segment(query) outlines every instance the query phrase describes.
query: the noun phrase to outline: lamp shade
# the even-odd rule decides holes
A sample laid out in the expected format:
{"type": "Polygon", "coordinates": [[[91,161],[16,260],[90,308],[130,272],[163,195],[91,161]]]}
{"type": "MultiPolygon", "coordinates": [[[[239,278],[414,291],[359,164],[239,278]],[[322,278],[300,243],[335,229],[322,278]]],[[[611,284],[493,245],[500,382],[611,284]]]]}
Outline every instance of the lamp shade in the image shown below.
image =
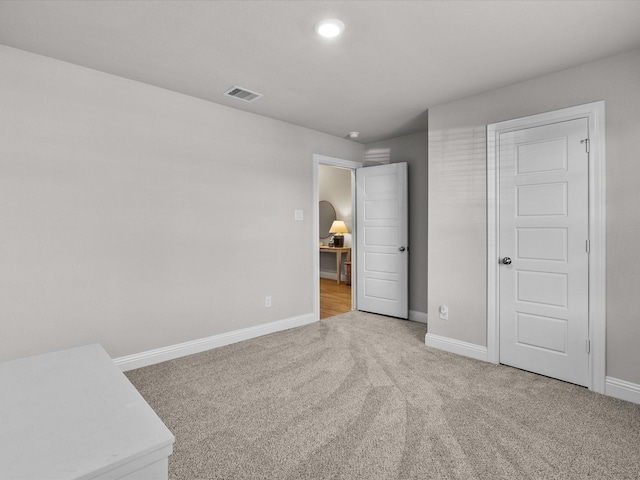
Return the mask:
{"type": "Polygon", "coordinates": [[[335,234],[340,234],[349,233],[344,221],[336,220],[332,223],[330,230],[330,233],[335,234]]]}

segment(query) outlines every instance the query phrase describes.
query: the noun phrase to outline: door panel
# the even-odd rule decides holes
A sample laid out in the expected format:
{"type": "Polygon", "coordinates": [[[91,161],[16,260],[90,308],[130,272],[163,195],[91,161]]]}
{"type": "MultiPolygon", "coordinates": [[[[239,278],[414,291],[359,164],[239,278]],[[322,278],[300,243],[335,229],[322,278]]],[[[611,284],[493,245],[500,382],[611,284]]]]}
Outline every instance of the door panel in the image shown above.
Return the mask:
{"type": "Polygon", "coordinates": [[[408,211],[407,188],[407,163],[402,163],[391,164],[357,169],[356,174],[357,191],[356,195],[357,215],[357,305],[360,310],[402,318],[408,318],[408,211]]]}
{"type": "Polygon", "coordinates": [[[567,228],[517,228],[516,231],[517,238],[516,243],[517,257],[521,259],[559,261],[567,261],[567,228]]]}
{"type": "Polygon", "coordinates": [[[566,274],[562,274],[534,271],[536,272],[517,270],[516,273],[517,294],[516,296],[518,301],[532,303],[540,305],[567,307],[567,278],[566,274]]]}
{"type": "Polygon", "coordinates": [[[546,141],[531,143],[526,143],[518,146],[517,174],[538,173],[561,170],[566,170],[567,161],[566,154],[566,138],[561,138],[557,139],[550,139],[546,141]]]}
{"type": "Polygon", "coordinates": [[[563,319],[519,313],[517,313],[518,329],[517,341],[522,344],[534,347],[550,350],[557,352],[566,353],[567,339],[567,321],[563,319]]]}
{"type": "Polygon", "coordinates": [[[363,231],[367,237],[367,245],[371,247],[378,246],[382,247],[397,244],[398,242],[398,232],[396,227],[383,227],[365,226],[363,231]]]}
{"type": "Polygon", "coordinates": [[[568,121],[500,134],[498,150],[500,197],[500,257],[511,257],[511,264],[502,264],[499,270],[500,307],[500,362],[581,385],[588,384],[588,260],[586,245],[588,238],[588,155],[582,141],[588,138],[588,126],[586,118],[568,121]]]}
{"type": "Polygon", "coordinates": [[[517,205],[516,209],[518,217],[529,216],[539,216],[560,215],[565,216],[567,207],[567,187],[566,183],[558,183],[554,184],[547,184],[516,186],[516,199],[517,205]]]}

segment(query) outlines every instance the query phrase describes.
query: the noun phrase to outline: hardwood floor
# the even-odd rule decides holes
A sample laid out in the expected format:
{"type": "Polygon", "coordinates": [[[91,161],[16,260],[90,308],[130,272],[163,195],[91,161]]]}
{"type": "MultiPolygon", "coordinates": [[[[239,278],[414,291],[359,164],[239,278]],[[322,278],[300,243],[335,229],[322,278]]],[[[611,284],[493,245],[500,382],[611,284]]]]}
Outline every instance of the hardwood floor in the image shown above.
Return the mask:
{"type": "Polygon", "coordinates": [[[320,278],[320,319],[326,318],[351,311],[351,287],[342,283],[338,285],[335,280],[320,278]]]}

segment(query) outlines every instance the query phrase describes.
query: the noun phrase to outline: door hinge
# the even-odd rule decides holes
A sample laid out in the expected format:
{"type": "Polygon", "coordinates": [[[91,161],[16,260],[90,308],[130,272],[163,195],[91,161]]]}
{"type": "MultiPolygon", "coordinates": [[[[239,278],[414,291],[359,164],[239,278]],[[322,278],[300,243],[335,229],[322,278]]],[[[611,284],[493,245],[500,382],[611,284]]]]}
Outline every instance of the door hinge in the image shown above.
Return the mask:
{"type": "Polygon", "coordinates": [[[585,144],[585,147],[586,153],[590,153],[590,141],[587,137],[587,139],[582,139],[580,143],[585,144]]]}
{"type": "Polygon", "coordinates": [[[589,354],[590,352],[590,340],[586,340],[586,353],[589,354]]]}
{"type": "Polygon", "coordinates": [[[589,254],[590,252],[590,240],[586,240],[585,244],[586,252],[587,253],[589,254]]]}

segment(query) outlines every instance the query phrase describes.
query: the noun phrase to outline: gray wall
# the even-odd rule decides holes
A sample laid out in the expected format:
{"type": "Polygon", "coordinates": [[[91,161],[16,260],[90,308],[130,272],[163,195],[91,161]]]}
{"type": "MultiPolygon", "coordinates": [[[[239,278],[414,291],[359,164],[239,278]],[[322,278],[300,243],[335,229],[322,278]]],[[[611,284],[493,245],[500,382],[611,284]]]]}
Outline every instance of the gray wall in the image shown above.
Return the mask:
{"type": "Polygon", "coordinates": [[[409,309],[418,312],[427,313],[427,188],[427,132],[423,132],[399,137],[369,144],[366,148],[390,148],[391,163],[408,162],[409,204],[409,232],[410,250],[409,273],[409,309]]]}
{"type": "Polygon", "coordinates": [[[0,46],[0,316],[0,361],[95,342],[101,343],[113,358],[313,312],[313,153],[362,162],[365,148],[357,143],[106,74],[0,46]],[[304,210],[304,221],[293,221],[296,208],[304,210]],[[264,295],[273,296],[273,307],[264,309],[264,295]]]}
{"type": "Polygon", "coordinates": [[[428,288],[430,333],[486,346],[486,124],[600,100],[606,101],[607,306],[607,375],[634,383],[640,383],[640,320],[640,257],[637,246],[640,235],[639,195],[640,173],[640,49],[631,52],[431,108],[429,112],[429,271],[428,288]],[[440,304],[449,305],[449,321],[438,319],[437,309],[440,304]]]}

